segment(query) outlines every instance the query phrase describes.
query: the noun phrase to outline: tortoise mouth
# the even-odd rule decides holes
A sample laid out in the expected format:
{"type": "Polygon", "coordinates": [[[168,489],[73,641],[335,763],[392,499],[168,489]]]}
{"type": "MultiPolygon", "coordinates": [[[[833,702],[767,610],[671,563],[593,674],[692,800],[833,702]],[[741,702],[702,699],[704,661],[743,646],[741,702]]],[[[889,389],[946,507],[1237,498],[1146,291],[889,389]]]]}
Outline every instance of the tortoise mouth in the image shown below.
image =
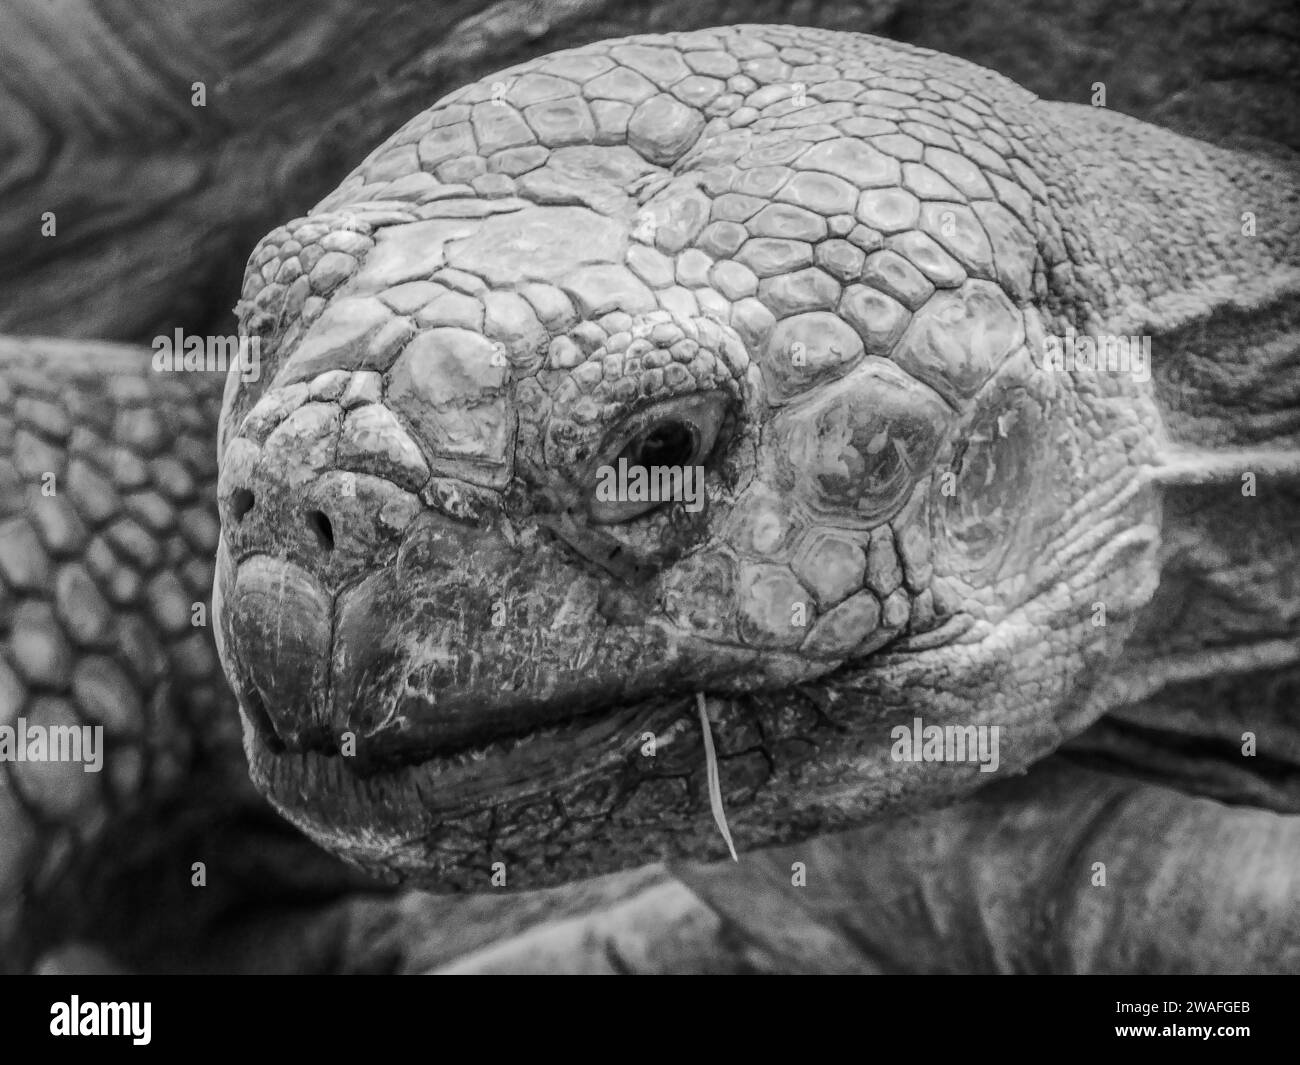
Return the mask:
{"type": "MultiPolygon", "coordinates": [[[[238,694],[240,710],[247,727],[246,744],[253,744],[271,757],[287,759],[299,756],[336,760],[359,781],[399,775],[410,770],[429,767],[435,776],[453,769],[475,768],[485,774],[510,769],[512,753],[525,744],[544,739],[558,743],[579,742],[602,720],[649,714],[655,706],[684,702],[689,696],[673,692],[624,703],[598,702],[553,711],[543,724],[526,718],[515,728],[487,727],[452,738],[424,737],[397,732],[369,737],[348,747],[346,738],[324,727],[303,730],[287,738],[279,732],[258,688],[247,682],[238,694]]],[[[416,717],[428,702],[422,696],[407,695],[396,703],[396,718],[416,717]]]]}
{"type": "Polygon", "coordinates": [[[393,856],[408,849],[419,856],[401,875],[423,877],[438,863],[428,855],[429,842],[449,835],[485,839],[498,812],[539,803],[549,809],[556,794],[579,794],[586,788],[604,789],[644,772],[643,735],[653,732],[661,745],[699,740],[690,696],[657,696],[628,705],[591,707],[557,722],[454,747],[394,746],[366,758],[350,757],[336,746],[288,745],[278,739],[257,699],[241,693],[240,708],[245,727],[244,745],[253,784],[283,816],[323,846],[381,875],[403,864],[393,856]]]}

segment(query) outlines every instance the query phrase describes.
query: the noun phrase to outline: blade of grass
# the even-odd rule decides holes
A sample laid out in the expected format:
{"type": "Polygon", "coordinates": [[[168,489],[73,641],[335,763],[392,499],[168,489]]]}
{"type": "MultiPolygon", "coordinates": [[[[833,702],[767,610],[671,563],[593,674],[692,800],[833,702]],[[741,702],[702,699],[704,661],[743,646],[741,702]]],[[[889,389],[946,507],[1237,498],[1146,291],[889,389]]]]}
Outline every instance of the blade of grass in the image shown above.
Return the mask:
{"type": "Polygon", "coordinates": [[[722,800],[717,760],[710,723],[707,714],[705,697],[703,693],[697,693],[697,702],[701,723],[706,756],[708,789],[714,819],[727,845],[733,861],[739,862],[727,822],[722,800]]]}

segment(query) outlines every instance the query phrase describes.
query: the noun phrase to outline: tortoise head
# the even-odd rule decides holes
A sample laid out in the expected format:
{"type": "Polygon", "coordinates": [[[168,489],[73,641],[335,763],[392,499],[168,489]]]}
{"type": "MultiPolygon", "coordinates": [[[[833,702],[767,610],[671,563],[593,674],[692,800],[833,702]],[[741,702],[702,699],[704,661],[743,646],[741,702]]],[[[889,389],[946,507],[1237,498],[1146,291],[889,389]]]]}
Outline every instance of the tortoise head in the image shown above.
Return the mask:
{"type": "Polygon", "coordinates": [[[890,733],[899,723],[1003,727],[1002,770],[1017,770],[1056,745],[1077,707],[1064,698],[1091,660],[1114,650],[1124,606],[1149,595],[1152,532],[1098,541],[1102,560],[1073,541],[1101,520],[1133,530],[1152,504],[1123,480],[1145,429],[1106,411],[1133,386],[1117,380],[1092,410],[1066,378],[1044,372],[1046,241],[990,193],[995,179],[1013,204],[1032,192],[950,151],[917,165],[905,134],[883,144],[811,125],[769,134],[719,127],[669,159],[622,145],[551,147],[522,175],[466,152],[465,183],[425,161],[457,117],[447,102],[412,133],[399,133],[315,212],[268,235],[251,258],[239,315],[267,364],[256,382],[232,377],[221,421],[220,548],[215,598],[221,657],[240,702],[254,781],[283,813],[320,842],[367,868],[434,886],[487,886],[494,862],[505,861],[512,886],[549,883],[665,856],[716,854],[694,694],[709,697],[732,829],[745,847],[860,821],[894,805],[952,796],[987,780],[978,766],[898,761],[890,733]],[[1091,602],[1104,596],[1116,623],[1086,633],[1091,602]],[[1097,448],[1097,431],[1129,434],[1120,447],[1097,448]]]}

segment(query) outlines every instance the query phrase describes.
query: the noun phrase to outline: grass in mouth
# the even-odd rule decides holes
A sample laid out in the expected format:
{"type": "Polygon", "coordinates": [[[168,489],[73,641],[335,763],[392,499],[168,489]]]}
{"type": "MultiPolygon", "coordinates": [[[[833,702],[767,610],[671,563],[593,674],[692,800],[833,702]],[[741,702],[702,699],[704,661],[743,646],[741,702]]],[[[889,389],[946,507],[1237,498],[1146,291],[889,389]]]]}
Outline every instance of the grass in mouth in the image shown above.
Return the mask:
{"type": "Polygon", "coordinates": [[[705,697],[702,692],[697,694],[697,703],[701,724],[706,755],[708,788],[711,806],[715,822],[727,845],[733,860],[739,862],[727,823],[722,799],[716,752],[714,746],[711,728],[707,713],[705,697]]]}

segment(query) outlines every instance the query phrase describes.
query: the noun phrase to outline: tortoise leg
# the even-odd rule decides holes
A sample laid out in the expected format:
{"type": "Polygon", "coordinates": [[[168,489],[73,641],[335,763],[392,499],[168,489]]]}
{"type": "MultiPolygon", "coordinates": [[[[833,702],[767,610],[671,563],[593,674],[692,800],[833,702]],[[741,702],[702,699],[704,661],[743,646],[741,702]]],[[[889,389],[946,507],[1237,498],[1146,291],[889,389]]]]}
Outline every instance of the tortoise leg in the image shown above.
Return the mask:
{"type": "Polygon", "coordinates": [[[881,971],[1114,973],[1296,972],[1300,967],[1300,862],[1300,818],[1223,803],[1076,767],[1055,756],[1019,780],[992,786],[964,804],[817,841],[811,848],[788,848],[764,854],[751,872],[728,884],[717,867],[681,870],[682,880],[734,922],[766,896],[768,914],[789,910],[784,924],[750,918],[744,930],[767,967],[814,968],[820,959],[801,953],[800,923],[832,939],[862,968],[881,971]],[[808,864],[808,888],[790,888],[790,864],[801,859],[808,864]]]}

